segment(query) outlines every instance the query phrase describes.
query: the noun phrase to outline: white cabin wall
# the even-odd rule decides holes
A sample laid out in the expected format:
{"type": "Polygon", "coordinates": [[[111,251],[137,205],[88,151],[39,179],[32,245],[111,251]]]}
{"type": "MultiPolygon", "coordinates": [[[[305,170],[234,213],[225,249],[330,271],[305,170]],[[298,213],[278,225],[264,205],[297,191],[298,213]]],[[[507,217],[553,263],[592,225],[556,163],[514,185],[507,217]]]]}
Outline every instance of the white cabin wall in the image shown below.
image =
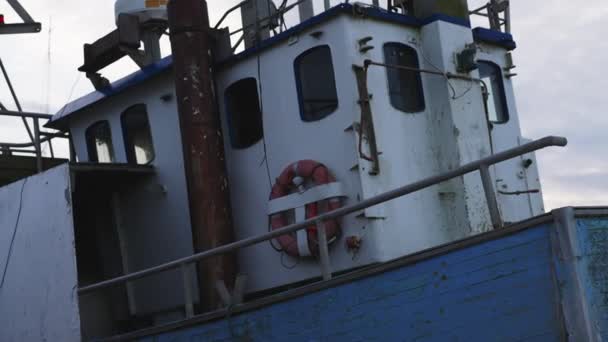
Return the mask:
{"type": "MultiPolygon", "coordinates": [[[[183,154],[172,73],[168,72],[162,75],[83,112],[71,119],[70,125],[76,151],[81,161],[89,161],[86,145],[85,132],[88,127],[100,120],[110,120],[116,163],[127,163],[120,117],[125,110],[134,105],[141,103],[146,104],[155,153],[155,158],[151,163],[157,172],[154,176],[136,184],[120,193],[122,222],[127,234],[126,243],[129,250],[129,264],[131,272],[151,267],[193,254],[193,248],[187,189],[183,159],[183,154]],[[174,98],[169,102],[161,101],[161,96],[169,94],[174,98]]],[[[137,314],[149,314],[161,311],[182,310],[184,299],[181,273],[177,271],[170,271],[135,282],[137,314]]],[[[192,273],[192,283],[196,284],[194,273],[192,273]]],[[[195,291],[196,301],[199,295],[195,291]]]]}
{"type": "MultiPolygon", "coordinates": [[[[372,112],[380,157],[380,174],[376,176],[369,174],[370,162],[359,158],[361,180],[363,185],[365,199],[423,179],[438,173],[439,168],[438,161],[432,147],[434,143],[433,138],[432,106],[437,96],[427,77],[422,75],[426,109],[418,113],[404,113],[391,105],[388,87],[387,68],[373,66],[369,68],[368,87],[373,97],[371,102],[372,112]]],[[[449,216],[439,193],[441,187],[435,186],[430,188],[383,204],[366,211],[366,215],[374,225],[374,235],[376,239],[375,252],[385,261],[445,243],[451,240],[453,226],[447,222],[449,216]]],[[[353,30],[352,42],[368,36],[375,38],[368,44],[376,47],[363,55],[356,49],[351,49],[354,64],[363,65],[365,58],[378,62],[385,62],[383,47],[385,43],[399,42],[409,46],[417,50],[420,65],[424,67],[424,59],[420,45],[420,30],[416,28],[382,22],[371,21],[365,24],[358,23],[358,20],[349,18],[353,30]]],[[[360,109],[357,105],[357,121],[359,121],[360,109]]]]}
{"type": "MultiPolygon", "coordinates": [[[[448,85],[446,78],[433,77],[434,98],[432,102],[433,110],[433,119],[437,127],[436,146],[442,172],[448,171],[470,162],[486,157],[491,154],[489,134],[483,103],[480,85],[470,81],[450,80],[448,85]]],[[[452,238],[456,239],[491,230],[489,213],[479,173],[476,172],[444,184],[444,198],[454,206],[450,212],[454,215],[450,220],[454,226],[452,238]]],[[[423,48],[428,60],[424,67],[431,69],[437,68],[442,71],[456,73],[455,55],[473,42],[472,32],[469,28],[441,21],[437,21],[422,27],[422,36],[423,48]]]]}
{"type": "MultiPolygon", "coordinates": [[[[496,191],[510,192],[534,190],[541,190],[541,192],[536,194],[510,195],[496,194],[503,219],[507,222],[517,222],[544,213],[544,208],[541,186],[538,173],[538,165],[534,153],[495,165],[494,170],[496,191]],[[527,169],[522,166],[526,159],[533,159],[533,164],[527,169]]],[[[494,124],[492,129],[493,147],[495,153],[519,146],[529,141],[521,136],[521,128],[512,78],[507,77],[506,74],[513,71],[504,71],[507,64],[506,58],[508,51],[502,47],[479,43],[477,59],[491,62],[499,66],[503,71],[503,80],[509,115],[509,121],[502,124],[494,124]]]]}
{"type": "MultiPolygon", "coordinates": [[[[267,156],[265,160],[263,141],[245,150],[235,150],[231,148],[223,92],[233,83],[248,76],[258,78],[258,58],[251,57],[219,72],[217,83],[224,132],[236,233],[238,240],[268,232],[268,202],[271,189],[265,163],[267,159],[272,183],[286,167],[297,160],[312,159],[324,163],[347,190],[348,198],[344,201],[345,205],[355,204],[361,193],[361,186],[357,173],[351,170],[357,163],[354,134],[347,130],[358,115],[359,110],[356,100],[356,89],[351,85],[355,82],[348,51],[356,48],[356,42],[345,40],[346,18],[339,17],[321,27],[317,27],[293,37],[290,43],[286,41],[260,53],[260,74],[262,78],[262,95],[265,137],[267,156]],[[303,122],[300,117],[294,67],[294,60],[302,53],[319,45],[330,45],[340,106],[334,113],[318,122],[303,122]],[[314,31],[323,31],[319,39],[309,35],[314,31]]],[[[313,259],[295,260],[274,250],[268,242],[241,250],[239,260],[241,272],[248,275],[248,291],[253,292],[284,285],[319,276],[321,271],[318,262],[313,259]],[[285,266],[297,265],[292,270],[285,266]]],[[[355,258],[346,250],[343,238],[330,247],[330,254],[334,271],[344,270],[379,261],[372,249],[363,249],[355,258]]],[[[342,220],[343,237],[353,235],[364,236],[365,222],[351,215],[342,220]]]]}
{"type": "MultiPolygon", "coordinates": [[[[324,163],[348,189],[349,197],[345,204],[350,204],[455,168],[463,164],[490,155],[489,140],[480,87],[470,82],[450,81],[460,98],[454,101],[445,78],[424,74],[422,78],[425,94],[426,110],[420,113],[404,113],[392,107],[388,93],[387,70],[380,67],[370,67],[368,85],[373,97],[371,104],[380,154],[380,176],[369,175],[369,162],[359,158],[357,150],[358,138],[356,132],[349,128],[360,119],[359,97],[353,65],[363,65],[365,58],[384,63],[383,44],[390,42],[401,42],[418,50],[421,67],[431,69],[435,67],[454,72],[454,54],[473,40],[470,29],[437,21],[421,29],[391,23],[340,16],[262,52],[259,59],[267,156],[265,157],[263,141],[243,151],[230,148],[229,130],[223,98],[225,89],[235,82],[248,77],[258,78],[258,58],[250,57],[219,71],[217,83],[225,140],[237,239],[263,234],[268,228],[267,206],[271,185],[286,166],[298,160],[311,159],[324,163]],[[301,121],[293,65],[295,58],[312,47],[326,44],[331,47],[339,98],[339,109],[319,122],[307,123],[301,121]],[[359,50],[358,40],[368,36],[375,38],[368,44],[376,47],[363,55],[359,50]],[[324,32],[317,38],[311,37],[310,32],[324,32]],[[268,176],[265,160],[270,171],[268,176]]],[[[380,261],[385,261],[491,229],[487,206],[478,173],[461,180],[454,180],[367,210],[361,216],[343,218],[344,237],[352,235],[363,237],[363,247],[355,259],[346,251],[343,239],[330,247],[333,271],[340,271],[380,261]]],[[[241,272],[249,275],[249,291],[253,292],[300,281],[320,275],[317,261],[304,259],[299,262],[283,255],[283,263],[296,266],[291,271],[281,264],[281,255],[268,244],[261,244],[241,251],[240,258],[241,272]]]]}

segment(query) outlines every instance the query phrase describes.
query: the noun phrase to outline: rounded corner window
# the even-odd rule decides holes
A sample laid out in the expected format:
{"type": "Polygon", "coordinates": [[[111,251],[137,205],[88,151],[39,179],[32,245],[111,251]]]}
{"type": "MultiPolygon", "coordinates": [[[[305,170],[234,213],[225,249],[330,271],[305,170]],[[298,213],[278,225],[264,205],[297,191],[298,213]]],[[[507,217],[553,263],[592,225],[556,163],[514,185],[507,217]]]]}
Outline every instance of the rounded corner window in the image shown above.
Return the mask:
{"type": "Polygon", "coordinates": [[[339,103],[338,98],[334,68],[332,59],[331,48],[327,45],[322,45],[310,49],[304,52],[297,57],[294,62],[295,74],[300,112],[301,119],[305,122],[310,122],[319,121],[327,117],[336,111],[339,103]]]}
{"type": "Polygon", "coordinates": [[[477,62],[479,69],[480,77],[483,82],[482,86],[483,88],[484,105],[488,120],[493,124],[504,124],[508,122],[510,118],[502,73],[501,67],[493,62],[481,60],[477,62]]]}
{"type": "Polygon", "coordinates": [[[228,123],[230,140],[232,148],[237,149],[245,149],[254,145],[263,139],[263,115],[261,110],[257,79],[252,77],[239,80],[230,85],[225,91],[225,104],[228,123]]]}
{"type": "Polygon", "coordinates": [[[130,107],[122,113],[121,120],[124,143],[128,164],[148,165],[156,158],[146,105],[142,104],[138,104],[130,107]]]}
{"type": "Polygon", "coordinates": [[[106,119],[95,123],[88,127],[85,133],[85,137],[87,145],[87,149],[89,157],[89,162],[96,163],[111,163],[115,162],[115,157],[110,124],[106,119]]]}
{"type": "Polygon", "coordinates": [[[384,44],[383,48],[385,63],[390,66],[386,68],[388,81],[389,95],[391,104],[394,108],[406,113],[417,113],[425,111],[426,107],[423,86],[420,72],[415,70],[420,68],[419,58],[416,49],[402,43],[390,42],[384,44]],[[410,68],[414,70],[399,69],[399,67],[410,68]]]}

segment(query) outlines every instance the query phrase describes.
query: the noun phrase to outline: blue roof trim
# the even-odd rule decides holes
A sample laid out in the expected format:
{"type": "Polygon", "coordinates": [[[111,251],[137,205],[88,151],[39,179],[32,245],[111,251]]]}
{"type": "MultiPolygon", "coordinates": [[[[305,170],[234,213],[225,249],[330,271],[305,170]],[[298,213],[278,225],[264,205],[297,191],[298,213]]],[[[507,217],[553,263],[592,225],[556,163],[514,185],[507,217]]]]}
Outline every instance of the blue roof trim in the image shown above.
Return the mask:
{"type": "Polygon", "coordinates": [[[61,128],[64,120],[73,113],[77,112],[107,98],[118,94],[133,86],[141,83],[159,74],[168,69],[173,65],[172,56],[168,56],[163,59],[121,79],[113,83],[109,86],[98,91],[93,92],[67,104],[56,114],[53,117],[45,126],[49,128],[61,128]]]}
{"type": "Polygon", "coordinates": [[[494,30],[479,27],[472,30],[475,40],[491,44],[500,46],[510,51],[516,49],[517,45],[515,41],[513,40],[513,36],[510,34],[494,30]]]}
{"type": "MultiPolygon", "coordinates": [[[[420,27],[436,21],[444,21],[470,28],[470,23],[466,20],[445,15],[434,15],[424,20],[420,20],[412,16],[395,13],[373,7],[365,7],[344,3],[334,7],[275,36],[262,42],[259,46],[246,50],[219,63],[216,67],[223,68],[229,66],[289,39],[293,35],[315,26],[339,15],[344,14],[380,20],[413,27],[420,27]]],[[[171,68],[173,61],[171,55],[160,61],[121,79],[113,83],[107,88],[93,92],[67,104],[47,123],[46,127],[59,129],[63,128],[68,117],[105,99],[116,95],[161,73],[171,68]]]]}

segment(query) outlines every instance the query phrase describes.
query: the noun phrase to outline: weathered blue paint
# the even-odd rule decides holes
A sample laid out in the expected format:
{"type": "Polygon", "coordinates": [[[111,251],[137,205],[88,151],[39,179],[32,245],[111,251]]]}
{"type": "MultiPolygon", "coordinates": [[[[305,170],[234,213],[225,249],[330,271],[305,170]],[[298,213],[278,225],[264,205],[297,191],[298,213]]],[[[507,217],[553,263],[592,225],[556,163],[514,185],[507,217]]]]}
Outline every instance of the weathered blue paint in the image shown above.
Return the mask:
{"type": "Polygon", "coordinates": [[[608,220],[595,218],[577,220],[576,224],[577,240],[580,253],[582,266],[580,270],[580,278],[582,279],[584,292],[589,306],[590,316],[592,328],[600,341],[608,340],[608,220]]]}
{"type": "Polygon", "coordinates": [[[550,225],[544,225],[505,237],[439,256],[408,267],[404,267],[256,310],[202,325],[147,338],[142,341],[390,341],[559,341],[563,328],[559,310],[557,286],[554,277],[550,225]]]}
{"type": "MultiPolygon", "coordinates": [[[[445,15],[435,15],[422,20],[412,16],[395,13],[372,7],[356,7],[352,4],[342,3],[287,30],[262,42],[258,46],[248,49],[217,64],[218,68],[225,68],[258,54],[265,50],[273,47],[304,31],[317,26],[339,15],[348,15],[375,20],[383,21],[411,27],[421,27],[436,21],[442,21],[470,28],[470,21],[445,15]]],[[[67,104],[47,123],[46,127],[58,129],[65,129],[65,123],[68,117],[110,97],[117,95],[171,68],[173,61],[171,55],[162,60],[119,80],[102,90],[93,92],[67,104]]],[[[506,36],[499,32],[482,29],[474,29],[474,35],[480,40],[502,45],[510,49],[515,47],[511,35],[506,36]]]]}
{"type": "Polygon", "coordinates": [[[511,34],[489,29],[479,27],[474,29],[473,30],[473,34],[476,41],[500,46],[510,51],[516,49],[517,45],[513,38],[511,34]]]}
{"type": "Polygon", "coordinates": [[[93,92],[67,104],[55,114],[51,120],[45,126],[49,128],[64,129],[64,124],[69,116],[108,98],[119,94],[137,85],[147,81],[152,78],[171,68],[172,64],[172,56],[169,56],[119,80],[113,83],[107,87],[101,90],[93,92]]]}

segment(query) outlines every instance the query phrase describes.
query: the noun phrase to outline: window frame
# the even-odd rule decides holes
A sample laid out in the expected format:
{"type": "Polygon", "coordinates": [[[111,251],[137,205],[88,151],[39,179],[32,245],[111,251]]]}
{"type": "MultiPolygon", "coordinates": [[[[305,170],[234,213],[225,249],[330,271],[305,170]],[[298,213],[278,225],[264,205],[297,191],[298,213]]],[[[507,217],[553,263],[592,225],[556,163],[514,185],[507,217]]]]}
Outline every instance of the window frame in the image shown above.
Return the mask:
{"type": "Polygon", "coordinates": [[[110,164],[116,162],[116,153],[113,138],[112,129],[109,120],[100,120],[91,124],[86,128],[85,133],[85,139],[87,147],[88,161],[92,163],[97,163],[110,164]],[[107,129],[109,139],[110,161],[106,162],[99,162],[99,153],[96,145],[96,141],[91,139],[96,139],[96,135],[94,138],[91,134],[92,130],[101,125],[104,125],[107,129]]]}
{"type": "Polygon", "coordinates": [[[245,77],[232,82],[224,91],[224,103],[229,133],[229,137],[231,148],[238,150],[244,150],[254,146],[264,139],[264,114],[262,110],[262,100],[260,96],[259,81],[256,77],[245,77]],[[257,113],[259,114],[261,134],[259,136],[253,143],[242,144],[237,141],[238,140],[235,124],[235,113],[232,104],[230,90],[244,82],[251,81],[252,79],[255,84],[255,92],[257,100],[257,113]]]}
{"type": "Polygon", "coordinates": [[[338,91],[338,84],[336,76],[336,71],[333,59],[333,53],[330,45],[326,44],[318,45],[306,50],[301,53],[294,59],[293,66],[294,68],[296,85],[300,117],[303,122],[318,122],[328,117],[337,112],[340,106],[340,103],[338,91]],[[302,85],[302,79],[299,64],[304,58],[321,49],[326,49],[329,53],[331,65],[336,101],[335,107],[329,112],[318,117],[312,118],[307,117],[305,110],[305,106],[302,85]]]}
{"type": "Polygon", "coordinates": [[[153,163],[156,158],[156,154],[150,121],[150,117],[147,109],[147,105],[143,103],[139,103],[131,106],[126,109],[121,113],[120,118],[125,154],[128,164],[139,165],[149,165],[153,163]],[[146,127],[150,137],[150,144],[152,151],[152,156],[148,162],[142,164],[137,161],[137,155],[135,149],[135,144],[132,144],[129,133],[125,124],[125,117],[130,114],[135,110],[141,107],[146,118],[146,127]]]}
{"type": "MultiPolygon", "coordinates": [[[[494,62],[490,60],[481,59],[477,61],[478,66],[482,64],[486,65],[494,69],[497,73],[498,86],[500,90],[500,96],[502,103],[504,119],[500,121],[496,121],[490,120],[487,104],[488,103],[484,103],[484,109],[486,113],[487,120],[494,125],[501,125],[509,123],[511,118],[509,108],[508,100],[506,94],[506,88],[503,74],[501,66],[494,62]]],[[[480,77],[481,81],[485,79],[481,73],[481,68],[479,68],[480,77]]],[[[486,87],[492,85],[489,85],[484,81],[486,87]]]]}
{"type": "MultiPolygon", "coordinates": [[[[422,105],[414,110],[410,110],[403,108],[399,108],[395,103],[395,99],[391,87],[391,72],[400,71],[397,69],[388,67],[386,68],[387,87],[389,100],[391,107],[404,113],[411,114],[423,113],[427,110],[426,101],[426,95],[421,73],[420,72],[410,71],[416,74],[416,82],[415,86],[418,88],[418,102],[422,105]]],[[[388,58],[387,51],[387,47],[398,46],[406,49],[413,53],[416,58],[416,66],[407,66],[410,67],[414,67],[420,70],[420,58],[418,50],[414,47],[401,42],[384,42],[382,49],[383,57],[386,64],[390,64],[388,58]]]]}

